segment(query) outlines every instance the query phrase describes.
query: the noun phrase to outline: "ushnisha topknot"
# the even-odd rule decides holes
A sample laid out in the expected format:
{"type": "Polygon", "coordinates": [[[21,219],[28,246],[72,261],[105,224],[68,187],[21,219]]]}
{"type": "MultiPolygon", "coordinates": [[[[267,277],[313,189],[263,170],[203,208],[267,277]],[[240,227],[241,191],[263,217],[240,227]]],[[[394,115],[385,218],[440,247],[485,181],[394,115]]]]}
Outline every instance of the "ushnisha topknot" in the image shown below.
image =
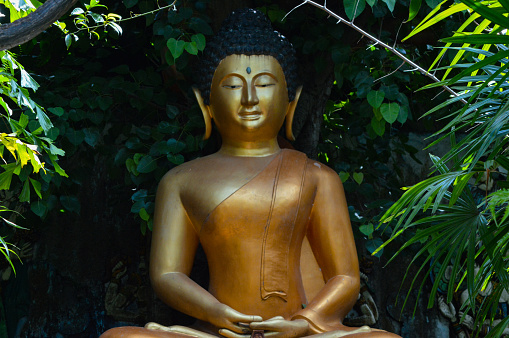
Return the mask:
{"type": "Polygon", "coordinates": [[[294,101],[297,85],[297,62],[293,45],[282,35],[273,29],[267,17],[259,11],[249,8],[233,11],[223,23],[219,31],[207,44],[196,73],[196,87],[200,90],[205,104],[210,104],[210,92],[213,75],[220,62],[229,55],[268,55],[274,57],[280,64],[286,79],[289,101],[294,101]]]}

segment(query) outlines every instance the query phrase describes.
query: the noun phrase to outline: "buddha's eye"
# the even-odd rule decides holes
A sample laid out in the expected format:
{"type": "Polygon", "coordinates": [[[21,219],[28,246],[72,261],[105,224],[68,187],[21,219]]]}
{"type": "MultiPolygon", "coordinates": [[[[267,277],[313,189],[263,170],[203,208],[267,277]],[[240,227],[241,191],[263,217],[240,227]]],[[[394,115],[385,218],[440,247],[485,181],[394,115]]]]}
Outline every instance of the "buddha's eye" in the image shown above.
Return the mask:
{"type": "Polygon", "coordinates": [[[222,86],[223,88],[232,89],[237,89],[242,88],[242,85],[233,85],[223,84],[222,86]]]}
{"type": "Polygon", "coordinates": [[[257,87],[263,88],[273,86],[276,84],[274,83],[266,83],[262,84],[256,84],[256,88],[257,87]]]}
{"type": "Polygon", "coordinates": [[[259,88],[265,88],[273,86],[275,86],[277,82],[274,78],[268,75],[262,75],[255,79],[255,86],[259,88]]]}
{"type": "Polygon", "coordinates": [[[244,83],[243,80],[236,76],[232,76],[228,77],[222,81],[221,86],[224,88],[233,90],[242,88],[244,83]]]}

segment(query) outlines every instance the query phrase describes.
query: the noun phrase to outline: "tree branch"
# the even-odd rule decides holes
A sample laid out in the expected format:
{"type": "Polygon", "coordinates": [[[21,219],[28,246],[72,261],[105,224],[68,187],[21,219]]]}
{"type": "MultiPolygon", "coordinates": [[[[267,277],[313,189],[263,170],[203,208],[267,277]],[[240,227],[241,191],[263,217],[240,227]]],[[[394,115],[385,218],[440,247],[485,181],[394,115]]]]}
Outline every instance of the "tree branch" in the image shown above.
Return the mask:
{"type": "Polygon", "coordinates": [[[48,0],[34,12],[9,24],[0,25],[0,50],[7,50],[22,44],[34,38],[41,33],[73,7],[77,0],[48,0]]]}
{"type": "MultiPolygon", "coordinates": [[[[372,41],[376,44],[379,44],[390,51],[406,63],[410,65],[424,75],[436,82],[441,82],[438,78],[406,57],[401,53],[393,47],[390,46],[360,28],[351,22],[346,20],[326,7],[326,1],[323,6],[314,1],[308,0],[302,0],[303,2],[294,8],[289,12],[291,12],[295,9],[305,4],[309,4],[314,6],[326,12],[328,15],[333,17],[338,20],[337,24],[341,22],[357,31],[372,41]]],[[[456,97],[461,96],[449,87],[445,85],[441,86],[451,94],[456,97]]],[[[467,105],[467,100],[461,99],[460,101],[467,105]]]]}

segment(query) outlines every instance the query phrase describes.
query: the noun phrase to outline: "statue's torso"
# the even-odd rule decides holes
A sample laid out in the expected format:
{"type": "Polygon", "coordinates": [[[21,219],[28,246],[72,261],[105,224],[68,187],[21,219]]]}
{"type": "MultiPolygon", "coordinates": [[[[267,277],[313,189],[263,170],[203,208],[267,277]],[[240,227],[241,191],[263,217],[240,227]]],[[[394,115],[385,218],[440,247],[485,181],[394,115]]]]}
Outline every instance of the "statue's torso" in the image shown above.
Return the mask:
{"type": "Polygon", "coordinates": [[[215,171],[216,159],[212,157],[196,160],[196,165],[188,168],[200,182],[190,183],[182,200],[207,256],[210,270],[209,291],[220,301],[243,313],[257,315],[269,318],[278,315],[287,317],[299,310],[306,301],[300,275],[300,251],[311,209],[314,195],[314,187],[306,172],[307,160],[303,154],[286,150],[284,162],[281,156],[259,161],[248,159],[243,163],[222,163],[221,171],[215,171]],[[207,214],[195,214],[199,210],[207,210],[207,214]],[[204,173],[197,175],[196,170],[204,173]]]}

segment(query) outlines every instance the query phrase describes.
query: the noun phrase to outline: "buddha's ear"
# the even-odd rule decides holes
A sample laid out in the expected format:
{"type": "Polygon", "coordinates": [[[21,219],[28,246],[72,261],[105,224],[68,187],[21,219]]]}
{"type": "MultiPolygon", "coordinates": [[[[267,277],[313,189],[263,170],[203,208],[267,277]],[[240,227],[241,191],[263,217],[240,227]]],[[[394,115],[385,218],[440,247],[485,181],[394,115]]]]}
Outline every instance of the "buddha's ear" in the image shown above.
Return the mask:
{"type": "Polygon", "coordinates": [[[286,134],[287,139],[291,141],[295,141],[295,136],[294,138],[292,127],[294,116],[295,110],[302,91],[302,86],[299,86],[296,90],[295,96],[294,100],[289,103],[286,118],[285,128],[286,134]]]}
{"type": "Polygon", "coordinates": [[[193,87],[193,91],[195,95],[199,105],[202,112],[205,124],[205,132],[202,140],[206,140],[210,137],[212,128],[212,117],[209,105],[204,104],[203,98],[200,91],[197,88],[193,87]]]}

